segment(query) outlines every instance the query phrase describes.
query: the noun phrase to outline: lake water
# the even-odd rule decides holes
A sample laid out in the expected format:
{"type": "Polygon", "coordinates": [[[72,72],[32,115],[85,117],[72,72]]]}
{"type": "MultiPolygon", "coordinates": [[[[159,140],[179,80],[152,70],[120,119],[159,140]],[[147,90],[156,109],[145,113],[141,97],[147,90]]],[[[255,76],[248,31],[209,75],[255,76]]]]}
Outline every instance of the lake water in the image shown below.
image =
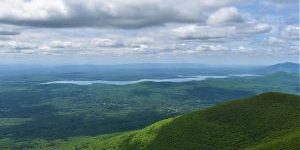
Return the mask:
{"type": "Polygon", "coordinates": [[[182,76],[178,76],[178,78],[160,79],[143,79],[131,81],[113,81],[101,80],[83,81],[77,81],[71,80],[57,81],[42,83],[40,84],[67,84],[84,85],[100,84],[117,85],[126,85],[139,83],[144,82],[174,82],[178,83],[179,82],[198,81],[205,80],[209,78],[225,78],[234,76],[238,77],[253,76],[258,76],[260,75],[244,74],[240,74],[242,75],[237,75],[219,76],[192,76],[186,77],[182,76]]]}

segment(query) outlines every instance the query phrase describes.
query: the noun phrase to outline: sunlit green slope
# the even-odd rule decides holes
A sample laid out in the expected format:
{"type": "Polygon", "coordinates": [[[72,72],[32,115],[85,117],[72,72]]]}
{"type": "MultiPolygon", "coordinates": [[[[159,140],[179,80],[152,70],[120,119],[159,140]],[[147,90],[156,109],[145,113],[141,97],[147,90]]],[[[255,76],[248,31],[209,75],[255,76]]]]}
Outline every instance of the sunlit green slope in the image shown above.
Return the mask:
{"type": "Polygon", "coordinates": [[[226,149],[230,150],[239,149],[247,149],[251,150],[260,149],[278,149],[295,150],[300,149],[300,97],[296,95],[285,94],[281,93],[267,93],[242,100],[238,100],[226,103],[201,111],[193,112],[174,118],[167,119],[156,123],[140,130],[119,134],[107,137],[91,138],[78,138],[66,143],[55,144],[48,146],[57,149],[75,149],[132,150],[205,150],[226,149]]]}

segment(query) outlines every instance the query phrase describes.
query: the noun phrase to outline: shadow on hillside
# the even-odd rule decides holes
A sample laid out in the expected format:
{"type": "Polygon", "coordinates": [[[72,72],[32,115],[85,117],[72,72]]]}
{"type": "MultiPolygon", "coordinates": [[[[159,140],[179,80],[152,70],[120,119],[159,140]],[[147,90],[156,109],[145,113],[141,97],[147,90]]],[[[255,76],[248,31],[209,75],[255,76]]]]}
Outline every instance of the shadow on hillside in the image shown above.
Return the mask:
{"type": "Polygon", "coordinates": [[[206,100],[206,101],[203,102],[212,103],[216,103],[231,100],[246,97],[254,96],[255,94],[254,92],[242,90],[236,90],[220,88],[212,87],[194,87],[190,89],[188,89],[185,91],[189,94],[187,94],[194,98],[198,98],[206,100]]]}
{"type": "Polygon", "coordinates": [[[39,115],[32,117],[32,120],[19,125],[11,126],[0,127],[0,135],[3,137],[11,137],[15,139],[33,139],[38,138],[50,140],[62,138],[72,137],[79,136],[93,136],[101,134],[107,134],[117,132],[132,130],[145,127],[145,126],[154,122],[162,119],[166,117],[166,116],[150,110],[148,111],[144,110],[116,116],[117,117],[90,116],[80,115],[81,114],[73,115],[60,115],[56,114],[57,110],[49,105],[46,106],[39,106],[31,109],[38,110],[42,112],[35,112],[39,115]],[[44,112],[40,110],[46,110],[44,112]]]}
{"type": "MultiPolygon", "coordinates": [[[[26,96],[26,91],[16,95],[12,99],[7,107],[13,109],[7,113],[0,112],[0,118],[31,118],[31,120],[19,125],[0,127],[0,137],[11,137],[15,139],[32,139],[39,138],[52,140],[53,139],[64,138],[78,136],[91,136],[138,129],[157,121],[175,114],[161,114],[149,108],[152,106],[145,106],[146,108],[142,110],[129,110],[132,112],[125,114],[118,114],[118,112],[114,112],[113,116],[106,116],[90,111],[88,115],[83,114],[86,109],[80,113],[72,112],[72,110],[66,110],[66,112],[73,114],[64,115],[58,114],[64,111],[62,109],[58,109],[50,105],[32,105],[39,101],[43,100],[43,98],[48,99],[53,94],[56,96],[68,96],[74,94],[81,95],[77,91],[72,93],[64,92],[59,92],[59,94],[45,92],[43,91],[39,93],[46,93],[42,97],[36,96],[32,93],[26,96]],[[31,102],[28,102],[27,107],[23,107],[25,104],[19,102],[21,98],[27,99],[31,102]]],[[[219,88],[207,87],[193,87],[189,89],[184,89],[184,92],[163,93],[167,91],[159,91],[163,94],[170,96],[171,103],[178,101],[182,102],[180,104],[184,104],[192,106],[200,106],[205,103],[212,104],[222,101],[254,95],[253,92],[238,90],[228,90],[219,88]],[[195,100],[208,100],[199,102],[195,100]],[[183,102],[185,99],[187,103],[183,102]]],[[[148,97],[152,91],[149,91],[140,89],[132,91],[131,96],[135,95],[148,97]]],[[[2,95],[3,99],[6,95],[2,95]]],[[[182,105],[174,105],[178,107],[182,105]]]]}

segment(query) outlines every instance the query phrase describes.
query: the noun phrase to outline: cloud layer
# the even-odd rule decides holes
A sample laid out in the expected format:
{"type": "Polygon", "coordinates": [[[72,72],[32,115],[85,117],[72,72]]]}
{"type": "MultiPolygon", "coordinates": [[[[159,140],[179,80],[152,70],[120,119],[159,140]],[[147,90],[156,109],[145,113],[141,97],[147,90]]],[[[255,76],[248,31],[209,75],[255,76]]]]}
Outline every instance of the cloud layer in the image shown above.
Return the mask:
{"type": "Polygon", "coordinates": [[[204,21],[206,13],[212,9],[228,5],[239,0],[227,0],[221,3],[214,0],[165,0],[167,1],[153,0],[144,1],[138,0],[112,0],[108,1],[104,0],[88,0],[84,1],[80,0],[29,0],[17,0],[13,1],[9,0],[2,0],[0,3],[1,8],[0,13],[0,22],[9,24],[24,25],[42,27],[90,27],[108,27],[131,28],[136,28],[155,25],[159,25],[172,22],[200,22],[204,21]]]}
{"type": "Polygon", "coordinates": [[[219,59],[232,56],[237,57],[245,57],[264,56],[273,59],[284,57],[295,60],[299,53],[299,9],[297,0],[263,0],[259,1],[251,0],[163,0],[149,0],[145,1],[139,0],[50,0],[0,0],[0,55],[7,57],[26,57],[35,55],[42,56],[81,56],[88,59],[90,56],[128,58],[172,58],[181,56],[190,59],[198,60],[198,58],[212,57],[219,59]]]}

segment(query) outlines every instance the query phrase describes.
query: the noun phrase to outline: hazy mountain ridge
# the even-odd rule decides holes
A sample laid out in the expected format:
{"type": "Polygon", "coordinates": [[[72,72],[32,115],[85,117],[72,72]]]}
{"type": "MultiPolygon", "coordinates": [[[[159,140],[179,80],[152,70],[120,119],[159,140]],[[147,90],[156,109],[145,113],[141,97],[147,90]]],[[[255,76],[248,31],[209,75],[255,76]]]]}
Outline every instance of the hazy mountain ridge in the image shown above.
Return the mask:
{"type": "Polygon", "coordinates": [[[258,73],[269,74],[277,72],[281,72],[294,73],[299,73],[299,69],[300,67],[299,63],[285,62],[286,63],[282,63],[276,64],[263,68],[257,70],[258,73]]]}
{"type": "Polygon", "coordinates": [[[64,65],[58,66],[18,65],[0,65],[0,76],[31,76],[38,75],[39,78],[44,78],[55,77],[61,80],[135,80],[147,78],[163,79],[166,78],[175,78],[179,76],[186,76],[209,75],[221,75],[244,74],[269,74],[277,72],[299,73],[299,64],[295,63],[288,62],[284,63],[276,64],[269,66],[258,66],[244,65],[246,66],[238,65],[235,66],[231,65],[217,65],[197,64],[183,63],[177,64],[165,63],[134,64],[112,65],[64,65]]]}

